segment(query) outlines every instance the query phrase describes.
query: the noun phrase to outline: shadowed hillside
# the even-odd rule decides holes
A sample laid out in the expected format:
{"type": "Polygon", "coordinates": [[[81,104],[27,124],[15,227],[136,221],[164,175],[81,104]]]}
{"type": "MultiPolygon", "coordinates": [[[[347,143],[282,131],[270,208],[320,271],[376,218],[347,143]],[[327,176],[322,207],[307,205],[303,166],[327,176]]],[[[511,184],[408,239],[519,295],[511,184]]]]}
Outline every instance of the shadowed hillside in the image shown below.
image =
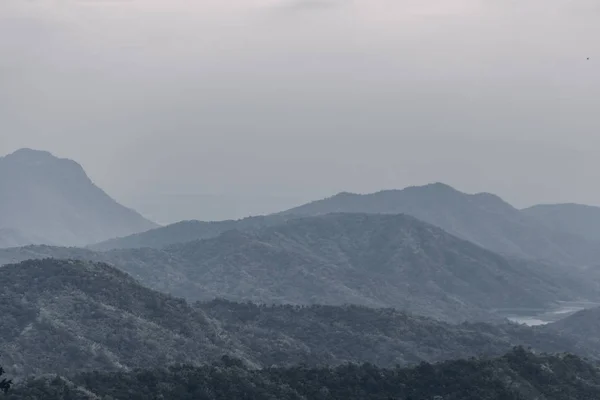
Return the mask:
{"type": "Polygon", "coordinates": [[[460,192],[449,186],[439,183],[418,187],[411,187],[401,190],[391,190],[365,195],[342,193],[327,199],[317,201],[286,211],[281,215],[296,215],[313,216],[339,212],[396,214],[404,213],[439,227],[450,233],[501,254],[573,264],[596,265],[600,256],[600,246],[586,238],[571,233],[568,229],[564,230],[553,229],[529,215],[518,210],[495,195],[484,193],[471,195],[460,192]]]}
{"type": "Polygon", "coordinates": [[[573,355],[535,355],[517,347],[504,356],[493,359],[475,359],[450,361],[438,364],[422,364],[416,367],[387,369],[369,364],[340,366],[335,368],[313,368],[302,366],[282,369],[274,368],[259,370],[249,369],[236,359],[225,358],[219,363],[199,368],[185,366],[109,374],[103,373],[87,373],[68,379],[58,377],[33,380],[15,389],[9,398],[13,400],[28,399],[34,394],[48,400],[68,399],[87,400],[103,398],[130,400],[145,400],[149,398],[227,400],[232,399],[281,400],[328,399],[373,400],[391,399],[476,400],[592,400],[600,398],[600,369],[573,355]]]}
{"type": "Polygon", "coordinates": [[[107,262],[120,268],[151,288],[192,300],[206,301],[219,297],[237,301],[252,301],[261,303],[324,304],[334,305],[356,304],[374,307],[391,307],[448,321],[495,318],[492,311],[499,308],[543,308],[552,306],[558,300],[593,300],[597,294],[595,283],[581,279],[578,275],[547,265],[504,258],[411,217],[402,215],[333,214],[325,216],[291,220],[285,223],[253,232],[229,231],[215,238],[170,246],[163,249],[127,249],[96,253],[88,250],[45,247],[30,247],[0,251],[0,263],[16,262],[31,258],[73,258],[107,262]]]}
{"type": "Polygon", "coordinates": [[[600,207],[576,204],[555,204],[551,205],[538,205],[522,210],[523,213],[536,219],[547,226],[555,230],[565,232],[583,237],[600,243],[600,207]]]}
{"type": "Polygon", "coordinates": [[[134,368],[158,367],[181,363],[199,365],[215,361],[226,355],[240,358],[244,363],[256,367],[283,366],[304,363],[308,365],[336,365],[348,362],[371,362],[383,366],[408,365],[426,361],[437,361],[483,354],[498,355],[517,345],[530,346],[539,350],[557,352],[568,351],[600,359],[600,351],[574,336],[549,330],[509,324],[493,325],[483,323],[454,325],[389,309],[373,309],[356,306],[273,306],[242,304],[219,300],[192,306],[183,301],[142,287],[129,276],[105,264],[47,259],[0,267],[3,283],[0,290],[0,350],[3,365],[11,376],[20,378],[32,374],[56,373],[70,375],[84,371],[119,371],[134,368]]]}

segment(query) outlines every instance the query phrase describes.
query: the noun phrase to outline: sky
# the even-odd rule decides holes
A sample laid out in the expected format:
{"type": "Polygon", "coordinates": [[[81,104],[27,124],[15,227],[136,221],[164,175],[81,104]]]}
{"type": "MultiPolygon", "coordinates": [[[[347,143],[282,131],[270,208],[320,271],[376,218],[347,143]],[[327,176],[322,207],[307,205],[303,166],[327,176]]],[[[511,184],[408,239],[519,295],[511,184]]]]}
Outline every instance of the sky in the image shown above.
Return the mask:
{"type": "Polygon", "coordinates": [[[519,208],[538,203],[575,202],[599,205],[600,133],[600,3],[595,0],[143,0],[1,0],[0,5],[0,156],[23,147],[45,150],[81,163],[92,180],[117,200],[162,223],[185,219],[226,219],[268,213],[344,191],[363,193],[442,181],[466,192],[494,192],[519,208]]]}

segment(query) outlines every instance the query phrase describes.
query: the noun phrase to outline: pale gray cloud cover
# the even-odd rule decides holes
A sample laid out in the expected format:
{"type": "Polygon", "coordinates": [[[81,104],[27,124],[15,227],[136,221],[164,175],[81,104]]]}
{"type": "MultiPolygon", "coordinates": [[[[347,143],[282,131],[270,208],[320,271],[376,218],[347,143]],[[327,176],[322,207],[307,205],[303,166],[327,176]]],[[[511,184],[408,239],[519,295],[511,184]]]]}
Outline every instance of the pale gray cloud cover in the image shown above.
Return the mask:
{"type": "Polygon", "coordinates": [[[494,191],[519,206],[543,202],[576,201],[600,205],[600,190],[595,183],[600,163],[600,119],[598,113],[600,94],[600,7],[596,1],[540,0],[227,0],[132,0],[128,1],[6,0],[0,1],[0,155],[22,147],[40,148],[80,161],[93,179],[116,198],[163,222],[183,218],[222,218],[267,212],[343,190],[365,192],[442,180],[465,191],[494,191]]]}

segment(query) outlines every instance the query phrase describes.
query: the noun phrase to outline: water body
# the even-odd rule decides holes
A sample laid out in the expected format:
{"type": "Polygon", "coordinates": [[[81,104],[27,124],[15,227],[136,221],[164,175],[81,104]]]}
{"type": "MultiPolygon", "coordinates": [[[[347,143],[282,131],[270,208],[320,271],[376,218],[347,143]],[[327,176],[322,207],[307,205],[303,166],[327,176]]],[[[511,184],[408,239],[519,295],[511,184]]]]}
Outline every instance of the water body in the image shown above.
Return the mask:
{"type": "Polygon", "coordinates": [[[524,324],[528,326],[534,326],[545,325],[549,323],[550,323],[550,321],[546,321],[532,317],[524,317],[515,316],[511,317],[507,318],[512,322],[514,322],[520,324],[524,324]]]}
{"type": "Polygon", "coordinates": [[[514,309],[498,310],[500,314],[513,322],[530,326],[537,326],[551,323],[567,317],[575,313],[584,309],[599,307],[600,303],[586,302],[562,302],[557,306],[550,309],[536,309],[528,308],[514,309]]]}

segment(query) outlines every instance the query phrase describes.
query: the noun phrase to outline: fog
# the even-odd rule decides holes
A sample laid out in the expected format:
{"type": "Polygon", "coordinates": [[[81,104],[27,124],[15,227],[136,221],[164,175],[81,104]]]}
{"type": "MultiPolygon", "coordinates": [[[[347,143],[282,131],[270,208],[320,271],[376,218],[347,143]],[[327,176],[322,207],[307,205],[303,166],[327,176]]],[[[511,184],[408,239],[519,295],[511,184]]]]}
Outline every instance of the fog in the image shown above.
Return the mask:
{"type": "Polygon", "coordinates": [[[366,192],[441,181],[468,192],[495,192],[518,207],[541,202],[577,202],[600,205],[600,191],[595,178],[600,165],[599,107],[600,83],[600,6],[597,1],[539,0],[232,0],[224,1],[145,0],[4,0],[0,1],[0,156],[22,147],[41,149],[79,161],[94,181],[116,199],[163,223],[187,218],[222,219],[271,212],[341,191],[366,192]]]}

